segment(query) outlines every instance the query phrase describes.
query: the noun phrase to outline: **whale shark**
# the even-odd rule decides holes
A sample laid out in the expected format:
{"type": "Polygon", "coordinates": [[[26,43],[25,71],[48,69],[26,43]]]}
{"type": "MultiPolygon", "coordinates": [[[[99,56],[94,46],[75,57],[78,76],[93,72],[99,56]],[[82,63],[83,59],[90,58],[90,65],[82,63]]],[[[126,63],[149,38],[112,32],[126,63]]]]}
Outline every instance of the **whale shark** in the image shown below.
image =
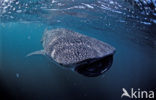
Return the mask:
{"type": "Polygon", "coordinates": [[[56,28],[58,29],[46,30],[45,31],[43,35],[42,42],[42,44],[44,49],[42,50],[36,51],[29,54],[27,56],[35,55],[36,54],[40,54],[45,55],[49,57],[56,63],[67,68],[71,68],[75,71],[83,75],[92,77],[95,76],[101,75],[103,73],[112,65],[113,55],[115,52],[115,48],[110,45],[106,43],[91,37],[84,35],[80,33],[76,32],[63,28],[56,28]]]}

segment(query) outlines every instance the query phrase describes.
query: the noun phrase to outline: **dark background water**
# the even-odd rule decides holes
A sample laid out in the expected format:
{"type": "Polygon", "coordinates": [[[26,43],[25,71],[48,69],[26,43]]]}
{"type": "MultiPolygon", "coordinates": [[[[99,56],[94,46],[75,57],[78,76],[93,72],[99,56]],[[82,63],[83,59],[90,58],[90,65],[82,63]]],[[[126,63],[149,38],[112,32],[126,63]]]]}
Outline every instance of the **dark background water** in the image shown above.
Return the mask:
{"type": "MultiPolygon", "coordinates": [[[[132,88],[136,89],[147,90],[147,91],[151,90],[155,91],[156,85],[156,38],[155,31],[156,25],[152,22],[146,22],[141,18],[146,16],[144,15],[138,15],[139,19],[131,17],[124,16],[124,12],[131,15],[132,9],[130,12],[124,11],[120,9],[115,10],[114,6],[110,6],[107,8],[103,6],[105,9],[98,8],[98,6],[102,7],[100,4],[110,0],[99,0],[98,2],[88,1],[83,1],[83,3],[92,5],[95,8],[75,9],[62,11],[58,11],[50,10],[54,7],[48,8],[46,5],[46,11],[43,6],[38,8],[42,8],[30,13],[29,11],[25,12],[18,13],[12,12],[12,16],[10,19],[10,14],[6,13],[1,13],[0,34],[0,100],[57,100],[84,100],[88,99],[93,100],[121,100],[122,88],[126,88],[128,91],[132,88]],[[52,63],[49,58],[41,55],[26,57],[27,54],[37,50],[43,49],[40,41],[42,37],[43,33],[46,28],[52,29],[58,27],[62,27],[70,29],[87,35],[98,39],[108,43],[115,47],[116,51],[112,67],[107,72],[100,76],[92,78],[85,77],[77,73],[67,69],[62,68],[52,63]],[[119,11],[123,13],[121,14],[116,12],[119,11]],[[27,15],[26,17],[23,15],[27,15]]],[[[82,2],[75,1],[74,3],[69,3],[69,0],[65,6],[60,6],[56,9],[66,9],[73,6],[81,4],[82,2]]],[[[119,0],[116,1],[121,4],[130,6],[129,3],[124,3],[119,0]]],[[[33,7],[39,3],[33,5],[31,10],[33,11],[33,7]]],[[[22,11],[24,11],[22,7],[22,11]]],[[[43,1],[47,0],[40,0],[43,1]]]]}

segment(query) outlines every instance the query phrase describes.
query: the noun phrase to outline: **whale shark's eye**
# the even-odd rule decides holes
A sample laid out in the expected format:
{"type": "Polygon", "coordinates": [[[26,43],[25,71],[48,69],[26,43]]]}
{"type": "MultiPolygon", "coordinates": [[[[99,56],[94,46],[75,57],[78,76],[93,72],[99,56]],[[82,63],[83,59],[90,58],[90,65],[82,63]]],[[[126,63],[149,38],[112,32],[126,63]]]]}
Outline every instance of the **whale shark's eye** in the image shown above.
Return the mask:
{"type": "Polygon", "coordinates": [[[84,64],[78,64],[80,65],[75,68],[75,71],[85,76],[92,77],[99,76],[100,75],[110,68],[112,64],[113,60],[113,55],[111,55],[101,58],[89,59],[85,61],[81,62],[82,63],[84,64]]]}

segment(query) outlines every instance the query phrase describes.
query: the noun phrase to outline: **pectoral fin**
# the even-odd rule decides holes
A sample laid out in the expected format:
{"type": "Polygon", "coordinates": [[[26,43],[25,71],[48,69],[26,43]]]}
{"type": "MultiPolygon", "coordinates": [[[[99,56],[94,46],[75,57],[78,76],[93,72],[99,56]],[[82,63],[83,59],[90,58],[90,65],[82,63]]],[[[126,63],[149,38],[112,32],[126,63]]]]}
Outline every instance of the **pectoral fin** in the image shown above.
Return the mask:
{"type": "Polygon", "coordinates": [[[40,51],[35,51],[26,55],[26,57],[28,57],[34,55],[45,55],[46,54],[45,50],[38,50],[40,51]]]}

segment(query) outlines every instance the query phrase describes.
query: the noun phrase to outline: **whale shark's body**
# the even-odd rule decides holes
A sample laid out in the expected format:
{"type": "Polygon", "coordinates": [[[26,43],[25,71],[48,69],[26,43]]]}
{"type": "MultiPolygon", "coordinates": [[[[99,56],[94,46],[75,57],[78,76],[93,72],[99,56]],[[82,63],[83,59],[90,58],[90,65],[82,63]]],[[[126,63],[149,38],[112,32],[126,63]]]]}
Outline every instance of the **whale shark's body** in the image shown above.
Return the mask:
{"type": "MultiPolygon", "coordinates": [[[[46,55],[59,64],[67,67],[71,67],[74,66],[74,68],[78,68],[80,65],[82,70],[82,66],[87,68],[88,64],[92,64],[96,63],[98,64],[93,67],[95,67],[100,63],[100,59],[101,61],[104,58],[112,59],[112,57],[115,51],[115,48],[106,43],[103,42],[94,38],[89,37],[85,35],[62,28],[57,28],[59,29],[47,30],[46,30],[43,36],[42,41],[43,46],[44,50],[38,51],[31,54],[29,55],[36,54],[44,54],[46,55]],[[97,63],[98,61],[99,63],[97,63]]],[[[112,61],[108,60],[111,62],[106,66],[108,67],[111,65],[112,61]]],[[[94,70],[94,68],[89,69],[92,70],[90,69],[94,70]]]]}

